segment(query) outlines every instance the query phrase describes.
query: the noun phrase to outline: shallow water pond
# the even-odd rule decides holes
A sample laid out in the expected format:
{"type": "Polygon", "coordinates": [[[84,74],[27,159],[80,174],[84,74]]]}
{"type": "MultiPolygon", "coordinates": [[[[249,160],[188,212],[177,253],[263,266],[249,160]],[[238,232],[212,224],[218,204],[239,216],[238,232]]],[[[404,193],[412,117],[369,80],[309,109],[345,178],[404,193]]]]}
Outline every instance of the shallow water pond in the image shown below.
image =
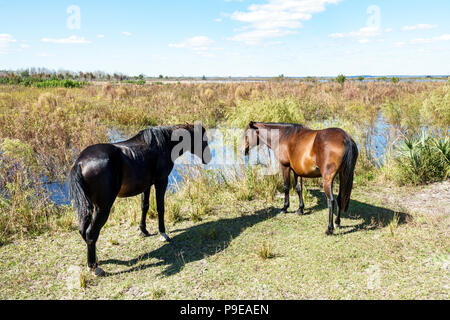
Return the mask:
{"type": "MultiPolygon", "coordinates": [[[[194,176],[206,171],[214,179],[218,181],[223,181],[223,179],[231,179],[238,175],[242,174],[244,169],[249,166],[260,164],[266,174],[277,174],[279,170],[278,163],[274,156],[273,152],[265,146],[251,150],[250,154],[247,158],[241,154],[236,154],[232,145],[226,143],[223,134],[223,130],[209,130],[208,135],[212,159],[208,165],[202,165],[200,159],[190,153],[186,153],[175,161],[174,168],[169,177],[169,184],[168,188],[170,192],[176,192],[181,186],[187,176],[194,176]]],[[[392,136],[395,129],[379,115],[374,126],[370,128],[366,141],[366,147],[370,152],[374,164],[381,164],[389,146],[395,142],[395,137],[392,136]]],[[[51,200],[58,204],[70,204],[67,185],[62,182],[56,182],[54,183],[46,183],[45,187],[50,194],[51,200]]],[[[133,135],[125,134],[114,128],[110,128],[107,134],[110,143],[122,142],[133,135]]],[[[338,122],[328,121],[323,123],[326,127],[338,126],[338,122]]],[[[242,131],[236,135],[235,136],[241,135],[242,131]]]]}

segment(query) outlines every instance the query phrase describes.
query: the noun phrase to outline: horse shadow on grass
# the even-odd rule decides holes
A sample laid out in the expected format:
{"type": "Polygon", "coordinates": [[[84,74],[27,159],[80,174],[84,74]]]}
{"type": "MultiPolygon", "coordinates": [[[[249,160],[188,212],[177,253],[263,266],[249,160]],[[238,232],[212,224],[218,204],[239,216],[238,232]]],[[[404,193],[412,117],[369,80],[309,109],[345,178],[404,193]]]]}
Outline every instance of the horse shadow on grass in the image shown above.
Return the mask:
{"type": "Polygon", "coordinates": [[[181,232],[173,237],[171,242],[165,244],[161,247],[148,253],[143,254],[133,259],[126,261],[114,259],[105,260],[100,262],[101,265],[114,264],[132,267],[130,269],[114,273],[106,272],[106,276],[110,276],[133,272],[159,266],[167,266],[162,273],[163,276],[171,276],[181,271],[185,264],[201,260],[208,256],[214,255],[221,252],[227,248],[231,242],[245,230],[259,223],[277,216],[281,210],[273,207],[269,207],[255,212],[251,214],[234,218],[224,219],[204,223],[183,229],[174,230],[173,232],[181,232]],[[148,259],[157,259],[158,262],[146,264],[139,264],[148,259]]]}
{"type": "MultiPolygon", "coordinates": [[[[233,239],[239,236],[244,230],[278,215],[282,209],[271,207],[255,211],[255,213],[238,217],[218,220],[204,223],[183,229],[173,230],[180,233],[173,237],[171,243],[167,243],[159,248],[127,261],[111,259],[100,262],[101,265],[113,264],[131,267],[123,271],[112,273],[107,272],[106,276],[135,272],[149,268],[165,266],[162,276],[171,276],[181,271],[185,264],[201,260],[208,256],[218,254],[227,248],[233,239]],[[140,263],[150,259],[157,259],[159,262],[143,264],[140,263]]],[[[365,203],[352,199],[348,212],[341,215],[345,219],[362,220],[360,224],[346,226],[344,220],[340,230],[335,236],[340,236],[365,230],[373,230],[387,226],[392,222],[396,220],[399,225],[411,221],[412,217],[408,213],[399,212],[365,203]]],[[[311,195],[317,198],[317,204],[305,209],[305,215],[315,214],[319,211],[327,209],[327,201],[324,193],[318,190],[310,190],[311,195]]],[[[324,231],[329,220],[324,220],[323,225],[324,231]]],[[[301,219],[302,215],[297,217],[301,219]]]]}
{"type": "MultiPolygon", "coordinates": [[[[349,210],[345,213],[341,213],[341,218],[344,219],[363,220],[360,224],[348,226],[345,225],[345,220],[341,221],[341,230],[337,235],[343,235],[364,230],[373,230],[387,226],[391,223],[396,223],[399,225],[412,221],[412,217],[410,214],[398,211],[394,211],[387,208],[376,206],[355,200],[350,200],[349,210]]],[[[311,214],[316,211],[320,211],[328,208],[326,197],[324,193],[318,190],[309,190],[311,195],[317,199],[317,204],[310,208],[305,208],[306,214],[311,214]]],[[[324,229],[327,226],[328,220],[324,221],[324,229]]],[[[337,206],[335,206],[334,216],[336,216],[337,212],[337,206]]]]}

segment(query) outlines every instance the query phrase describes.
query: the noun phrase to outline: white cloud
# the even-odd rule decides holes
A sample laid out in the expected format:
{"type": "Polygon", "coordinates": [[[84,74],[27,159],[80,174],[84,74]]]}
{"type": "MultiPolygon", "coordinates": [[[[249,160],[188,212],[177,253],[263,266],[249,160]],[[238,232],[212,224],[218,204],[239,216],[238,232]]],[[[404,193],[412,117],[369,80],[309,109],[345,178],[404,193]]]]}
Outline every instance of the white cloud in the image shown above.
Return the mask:
{"type": "Polygon", "coordinates": [[[395,43],[396,48],[397,47],[404,47],[409,44],[410,45],[425,44],[438,42],[445,41],[450,41],[450,34],[443,34],[443,35],[430,38],[418,38],[410,40],[407,42],[404,41],[395,43]]]}
{"type": "Polygon", "coordinates": [[[189,38],[179,43],[173,44],[169,44],[169,47],[182,48],[198,49],[199,48],[206,47],[212,44],[213,40],[205,36],[194,36],[196,37],[189,38]]]}
{"type": "Polygon", "coordinates": [[[84,37],[71,36],[67,38],[53,39],[55,38],[42,38],[41,41],[45,43],[64,44],[89,44],[92,42],[90,41],[85,39],[84,37]]]}
{"type": "Polygon", "coordinates": [[[366,39],[369,37],[375,37],[379,36],[383,33],[382,32],[379,28],[369,27],[365,27],[358,30],[359,31],[354,31],[347,33],[334,33],[329,35],[329,37],[334,38],[359,38],[366,39]]]}
{"type": "Polygon", "coordinates": [[[36,54],[40,57],[55,57],[55,54],[41,53],[36,54]]]}
{"type": "Polygon", "coordinates": [[[433,29],[439,27],[435,24],[418,24],[416,25],[410,26],[406,26],[402,27],[403,32],[404,31],[408,31],[421,30],[433,29]]]}
{"type": "Polygon", "coordinates": [[[98,33],[97,38],[103,38],[106,37],[102,34],[99,34],[98,33]]]}
{"type": "Polygon", "coordinates": [[[6,54],[11,43],[17,42],[12,35],[8,34],[0,34],[0,54],[6,54]]]}
{"type": "Polygon", "coordinates": [[[132,33],[124,31],[125,32],[120,33],[123,35],[127,36],[131,36],[132,34],[132,33]]]}
{"type": "Polygon", "coordinates": [[[250,44],[259,44],[263,39],[280,37],[297,33],[297,30],[302,27],[301,21],[306,21],[311,19],[314,13],[324,12],[326,4],[336,4],[341,0],[266,0],[265,4],[253,4],[248,7],[247,11],[236,11],[231,14],[230,19],[248,24],[244,28],[240,29],[241,32],[228,40],[241,41],[250,44]]]}
{"type": "Polygon", "coordinates": [[[31,48],[30,47],[30,45],[26,44],[22,44],[19,46],[23,49],[31,48]]]}
{"type": "Polygon", "coordinates": [[[214,42],[213,40],[205,36],[197,36],[189,38],[188,38],[179,43],[169,44],[169,47],[178,48],[188,49],[193,51],[203,56],[211,56],[213,55],[209,52],[212,50],[219,50],[219,48],[212,48],[211,46],[214,42]]]}

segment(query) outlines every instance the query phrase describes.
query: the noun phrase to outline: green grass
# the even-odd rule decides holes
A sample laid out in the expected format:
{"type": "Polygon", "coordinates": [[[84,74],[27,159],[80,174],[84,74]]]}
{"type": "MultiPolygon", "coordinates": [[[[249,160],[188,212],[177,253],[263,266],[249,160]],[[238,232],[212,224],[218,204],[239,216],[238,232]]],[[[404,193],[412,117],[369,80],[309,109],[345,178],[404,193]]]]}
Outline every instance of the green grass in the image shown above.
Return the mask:
{"type": "Polygon", "coordinates": [[[241,202],[237,205],[215,206],[213,215],[206,215],[200,223],[184,220],[175,224],[168,223],[167,230],[174,241],[170,244],[158,242],[156,233],[157,221],[152,219],[147,225],[153,236],[141,239],[136,225],[132,223],[108,223],[102,231],[97,247],[101,266],[107,273],[106,277],[95,278],[85,272],[85,245],[76,231],[44,234],[34,239],[22,240],[0,247],[0,299],[260,299],[449,299],[448,265],[450,245],[447,235],[449,224],[448,215],[428,215],[404,212],[402,208],[388,208],[373,196],[374,191],[364,188],[355,190],[349,213],[342,218],[342,227],[331,237],[323,235],[327,224],[326,202],[322,191],[310,187],[309,192],[314,204],[306,207],[305,216],[298,216],[293,213],[299,203],[291,193],[291,213],[279,214],[283,199],[279,194],[271,204],[263,200],[241,202]],[[260,256],[262,247],[264,252],[265,259],[260,256]]]}

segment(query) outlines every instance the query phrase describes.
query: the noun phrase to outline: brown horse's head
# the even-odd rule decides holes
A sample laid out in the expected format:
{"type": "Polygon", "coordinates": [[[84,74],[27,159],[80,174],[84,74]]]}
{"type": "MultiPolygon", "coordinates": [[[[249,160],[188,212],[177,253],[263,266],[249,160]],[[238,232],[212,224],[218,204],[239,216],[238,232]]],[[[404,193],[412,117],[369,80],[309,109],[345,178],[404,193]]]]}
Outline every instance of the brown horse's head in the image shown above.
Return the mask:
{"type": "Polygon", "coordinates": [[[244,154],[247,156],[249,154],[249,150],[258,145],[258,128],[256,127],[254,122],[250,122],[246,129],[245,130],[243,137],[243,143],[242,141],[244,154]]]}

